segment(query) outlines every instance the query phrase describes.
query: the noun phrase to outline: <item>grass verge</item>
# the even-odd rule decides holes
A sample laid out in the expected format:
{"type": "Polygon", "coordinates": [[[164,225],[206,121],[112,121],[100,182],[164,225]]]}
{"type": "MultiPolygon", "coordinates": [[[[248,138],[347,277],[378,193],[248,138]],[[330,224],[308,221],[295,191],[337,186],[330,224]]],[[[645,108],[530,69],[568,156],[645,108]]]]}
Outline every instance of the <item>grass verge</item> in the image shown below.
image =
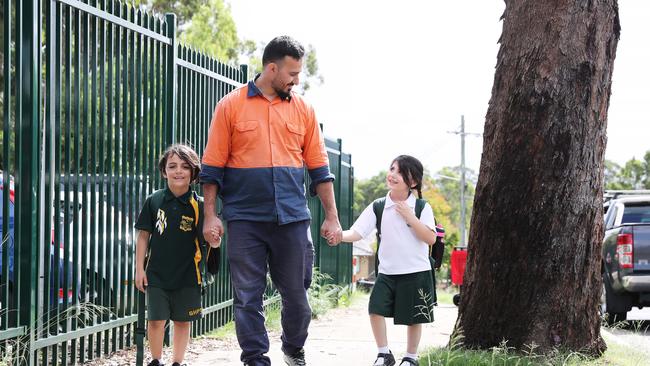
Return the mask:
{"type": "MultiPolygon", "coordinates": [[[[419,362],[420,366],[463,366],[467,365],[478,366],[614,366],[635,366],[648,365],[648,355],[632,348],[609,340],[607,351],[599,358],[592,358],[577,352],[557,351],[542,355],[535,352],[535,346],[530,347],[527,352],[518,352],[504,344],[489,350],[467,350],[458,346],[434,348],[422,352],[419,362]]],[[[458,344],[460,342],[451,342],[458,344]]]]}

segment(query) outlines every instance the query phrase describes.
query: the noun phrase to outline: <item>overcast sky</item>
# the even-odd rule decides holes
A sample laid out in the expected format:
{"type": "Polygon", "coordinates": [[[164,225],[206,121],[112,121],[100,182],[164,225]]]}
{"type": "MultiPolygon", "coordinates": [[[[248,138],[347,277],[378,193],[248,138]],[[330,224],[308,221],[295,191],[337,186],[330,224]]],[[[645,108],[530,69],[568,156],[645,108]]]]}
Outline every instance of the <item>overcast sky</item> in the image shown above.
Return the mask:
{"type": "MultiPolygon", "coordinates": [[[[434,172],[445,166],[460,165],[460,137],[448,132],[459,130],[461,115],[465,116],[467,132],[482,132],[491,91],[502,24],[499,19],[505,6],[503,1],[487,0],[425,1],[338,0],[322,1],[294,0],[287,1],[231,0],[230,4],[240,37],[265,42],[278,35],[291,35],[305,45],[312,44],[316,49],[321,73],[326,83],[309,91],[306,96],[314,106],[327,136],[342,139],[344,151],[351,154],[356,177],[367,178],[387,168],[392,159],[399,154],[410,154],[418,157],[430,171],[434,172]]],[[[650,147],[650,69],[650,2],[637,0],[619,0],[622,29],[615,64],[609,113],[607,158],[621,164],[633,157],[641,158],[650,147]]],[[[468,166],[478,172],[482,147],[482,137],[466,137],[466,161],[468,166]]]]}

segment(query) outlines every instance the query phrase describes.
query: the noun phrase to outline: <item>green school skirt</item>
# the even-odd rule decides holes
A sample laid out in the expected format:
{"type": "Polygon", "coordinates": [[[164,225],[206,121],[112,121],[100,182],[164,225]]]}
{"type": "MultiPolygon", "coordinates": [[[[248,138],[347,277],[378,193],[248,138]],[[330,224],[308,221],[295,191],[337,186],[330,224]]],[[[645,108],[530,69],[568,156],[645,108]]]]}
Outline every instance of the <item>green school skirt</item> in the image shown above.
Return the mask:
{"type": "Polygon", "coordinates": [[[398,275],[388,275],[380,273],[373,287],[369,303],[369,313],[391,318],[395,319],[393,324],[410,325],[424,323],[430,323],[434,321],[433,313],[434,301],[432,276],[430,271],[423,271],[414,273],[398,275]]]}

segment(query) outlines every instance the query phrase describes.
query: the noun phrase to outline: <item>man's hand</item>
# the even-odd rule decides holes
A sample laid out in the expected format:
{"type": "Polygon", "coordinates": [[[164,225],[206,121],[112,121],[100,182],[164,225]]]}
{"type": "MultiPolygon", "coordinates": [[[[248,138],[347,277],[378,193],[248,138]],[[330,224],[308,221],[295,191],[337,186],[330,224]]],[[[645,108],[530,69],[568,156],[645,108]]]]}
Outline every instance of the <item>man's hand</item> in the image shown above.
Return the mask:
{"type": "Polygon", "coordinates": [[[205,239],[210,245],[212,247],[219,247],[221,243],[221,237],[224,231],[222,221],[215,215],[213,216],[207,216],[204,223],[203,228],[203,235],[205,239]]]}
{"type": "Polygon", "coordinates": [[[337,216],[333,216],[325,219],[321,227],[321,236],[327,240],[329,246],[336,246],[341,242],[342,238],[342,229],[337,216]]]}
{"type": "Polygon", "coordinates": [[[138,269],[137,271],[136,269],[135,281],[135,285],[138,290],[144,293],[148,284],[148,282],[146,274],[144,270],[145,269],[138,269]]]}

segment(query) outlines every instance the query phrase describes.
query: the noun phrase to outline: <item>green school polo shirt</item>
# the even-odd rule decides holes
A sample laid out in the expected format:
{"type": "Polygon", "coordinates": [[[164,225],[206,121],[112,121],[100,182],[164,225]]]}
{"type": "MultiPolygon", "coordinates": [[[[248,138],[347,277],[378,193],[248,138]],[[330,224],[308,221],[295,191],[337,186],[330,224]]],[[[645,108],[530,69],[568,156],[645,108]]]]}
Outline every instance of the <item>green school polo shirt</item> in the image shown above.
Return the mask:
{"type": "Polygon", "coordinates": [[[199,242],[202,237],[202,224],[203,200],[191,189],[181,197],[177,197],[168,188],[152,193],[145,201],[135,226],[136,229],[150,232],[148,261],[145,265],[148,285],[170,290],[201,285],[200,263],[201,259],[201,252],[199,242]],[[194,223],[198,217],[198,223],[194,223]]]}

